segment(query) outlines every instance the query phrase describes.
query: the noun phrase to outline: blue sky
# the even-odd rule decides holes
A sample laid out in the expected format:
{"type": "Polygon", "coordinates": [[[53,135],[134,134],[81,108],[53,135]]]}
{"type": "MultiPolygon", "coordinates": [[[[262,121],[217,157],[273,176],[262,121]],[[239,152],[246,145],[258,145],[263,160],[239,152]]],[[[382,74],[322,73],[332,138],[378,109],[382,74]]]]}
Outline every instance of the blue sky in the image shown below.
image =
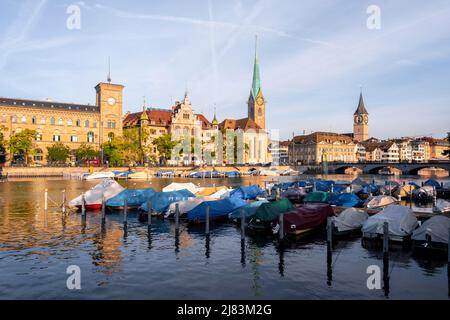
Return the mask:
{"type": "Polygon", "coordinates": [[[259,51],[263,92],[267,100],[267,127],[280,130],[282,138],[313,131],[352,132],[352,114],[356,108],[361,85],[370,117],[370,135],[380,138],[423,135],[443,136],[450,128],[450,1],[428,1],[330,0],[315,1],[287,0],[227,0],[140,1],[98,0],[81,2],[41,0],[0,0],[0,96],[86,103],[95,103],[95,84],[106,80],[108,55],[111,59],[113,82],[125,85],[124,111],[141,111],[144,95],[150,107],[169,108],[172,102],[182,98],[187,87],[194,109],[212,119],[215,104],[219,119],[245,117],[252,76],[255,33],[259,38],[259,51]],[[67,7],[76,3],[81,9],[81,30],[70,30],[66,27],[67,7]],[[381,30],[369,30],[366,25],[368,5],[378,5],[381,10],[381,30]]]}

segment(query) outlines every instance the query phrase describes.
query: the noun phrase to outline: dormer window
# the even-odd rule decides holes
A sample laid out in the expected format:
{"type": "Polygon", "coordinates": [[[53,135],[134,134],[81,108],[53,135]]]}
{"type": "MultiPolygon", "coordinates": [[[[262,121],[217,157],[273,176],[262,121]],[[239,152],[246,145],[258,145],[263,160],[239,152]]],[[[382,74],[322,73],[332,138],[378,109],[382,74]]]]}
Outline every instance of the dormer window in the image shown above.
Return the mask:
{"type": "Polygon", "coordinates": [[[183,115],[183,119],[188,120],[189,120],[190,117],[188,113],[184,113],[183,115]]]}

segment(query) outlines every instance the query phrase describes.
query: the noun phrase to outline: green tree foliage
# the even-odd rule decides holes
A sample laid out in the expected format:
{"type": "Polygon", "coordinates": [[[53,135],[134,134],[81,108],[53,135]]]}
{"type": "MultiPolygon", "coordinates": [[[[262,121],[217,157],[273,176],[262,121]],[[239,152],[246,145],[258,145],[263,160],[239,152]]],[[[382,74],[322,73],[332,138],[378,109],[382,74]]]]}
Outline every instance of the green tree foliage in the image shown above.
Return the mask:
{"type": "Polygon", "coordinates": [[[450,132],[448,132],[447,135],[447,140],[449,144],[449,149],[448,149],[443,152],[443,155],[448,157],[450,160],[450,132]]]}
{"type": "Polygon", "coordinates": [[[28,157],[34,154],[34,150],[33,146],[34,140],[35,142],[37,132],[35,130],[25,129],[24,130],[11,136],[9,143],[9,150],[12,155],[24,155],[26,165],[28,162],[28,157]]]}
{"type": "Polygon", "coordinates": [[[124,159],[128,162],[133,161],[140,162],[143,158],[143,152],[147,151],[147,147],[145,145],[146,137],[145,130],[141,133],[139,127],[134,127],[132,128],[127,128],[123,130],[123,155],[124,159]],[[141,145],[141,137],[143,140],[144,144],[141,145]],[[145,135],[142,137],[142,133],[145,135]]]}
{"type": "Polygon", "coordinates": [[[166,159],[170,159],[173,148],[179,143],[176,141],[172,141],[171,136],[170,134],[164,134],[153,140],[153,144],[157,149],[160,155],[164,156],[166,159]]]}
{"type": "Polygon", "coordinates": [[[124,144],[122,139],[120,138],[115,138],[110,142],[104,143],[102,146],[105,159],[109,162],[109,165],[114,166],[119,166],[123,165],[124,155],[124,144]]]}
{"type": "Polygon", "coordinates": [[[82,143],[79,148],[75,150],[75,155],[77,160],[79,161],[92,160],[98,158],[99,154],[99,152],[94,149],[91,145],[84,143],[82,143]]]}
{"type": "Polygon", "coordinates": [[[59,142],[49,147],[47,147],[48,152],[47,156],[47,160],[48,162],[52,162],[65,163],[68,158],[69,158],[70,154],[70,148],[62,143],[60,142],[59,142]]]}

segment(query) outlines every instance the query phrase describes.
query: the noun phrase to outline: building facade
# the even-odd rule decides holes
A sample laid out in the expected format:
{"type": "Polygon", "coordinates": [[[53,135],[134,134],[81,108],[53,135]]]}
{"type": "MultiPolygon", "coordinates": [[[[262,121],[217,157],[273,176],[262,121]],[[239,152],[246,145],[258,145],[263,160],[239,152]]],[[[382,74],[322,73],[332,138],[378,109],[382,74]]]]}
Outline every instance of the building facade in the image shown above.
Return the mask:
{"type": "MultiPolygon", "coordinates": [[[[30,129],[36,131],[36,138],[34,142],[34,156],[28,159],[27,163],[46,164],[47,148],[59,142],[64,144],[75,150],[83,143],[89,144],[98,150],[102,144],[122,135],[122,120],[123,90],[124,86],[110,83],[100,83],[95,87],[96,93],[96,101],[95,105],[60,102],[4,98],[0,98],[0,125],[6,128],[4,135],[7,140],[13,135],[25,129],[30,129]]],[[[10,155],[6,157],[11,161],[18,160],[21,156],[15,159],[10,155]]]]}

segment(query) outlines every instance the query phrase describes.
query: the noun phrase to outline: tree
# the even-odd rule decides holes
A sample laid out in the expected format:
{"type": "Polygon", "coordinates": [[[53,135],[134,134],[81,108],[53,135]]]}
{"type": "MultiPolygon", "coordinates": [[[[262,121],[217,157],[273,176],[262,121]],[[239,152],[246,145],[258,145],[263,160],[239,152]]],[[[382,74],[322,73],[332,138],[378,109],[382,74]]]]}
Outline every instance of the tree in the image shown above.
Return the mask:
{"type": "Polygon", "coordinates": [[[172,152],[173,148],[179,143],[176,141],[172,141],[171,136],[170,134],[164,134],[153,140],[153,144],[157,149],[160,155],[164,156],[166,159],[170,159],[172,152]]]}
{"type": "Polygon", "coordinates": [[[442,153],[443,155],[448,157],[450,160],[450,132],[448,132],[447,135],[447,140],[449,144],[449,148],[442,153]]]}
{"type": "Polygon", "coordinates": [[[16,133],[12,135],[8,144],[11,155],[24,155],[25,164],[28,164],[28,157],[34,154],[33,143],[36,138],[37,133],[35,130],[25,129],[23,131],[16,133]]]}
{"type": "Polygon", "coordinates": [[[75,155],[77,160],[79,161],[92,160],[98,158],[99,152],[94,149],[91,145],[84,143],[82,143],[79,147],[79,148],[75,150],[75,155]]]}
{"type": "Polygon", "coordinates": [[[108,161],[110,165],[115,166],[119,166],[123,164],[124,152],[124,146],[123,142],[121,138],[115,138],[110,142],[104,143],[102,146],[104,155],[108,161]]]}
{"type": "Polygon", "coordinates": [[[47,161],[51,163],[52,162],[65,163],[67,159],[68,159],[70,155],[70,151],[71,151],[69,147],[60,142],[57,143],[51,146],[47,147],[48,154],[47,155],[47,161]]]}
{"type": "Polygon", "coordinates": [[[139,127],[135,127],[131,128],[127,128],[123,130],[123,153],[124,159],[128,162],[133,161],[140,162],[143,158],[144,152],[147,152],[147,148],[145,144],[146,137],[142,137],[142,133],[146,136],[144,132],[141,132],[139,127]]]}

